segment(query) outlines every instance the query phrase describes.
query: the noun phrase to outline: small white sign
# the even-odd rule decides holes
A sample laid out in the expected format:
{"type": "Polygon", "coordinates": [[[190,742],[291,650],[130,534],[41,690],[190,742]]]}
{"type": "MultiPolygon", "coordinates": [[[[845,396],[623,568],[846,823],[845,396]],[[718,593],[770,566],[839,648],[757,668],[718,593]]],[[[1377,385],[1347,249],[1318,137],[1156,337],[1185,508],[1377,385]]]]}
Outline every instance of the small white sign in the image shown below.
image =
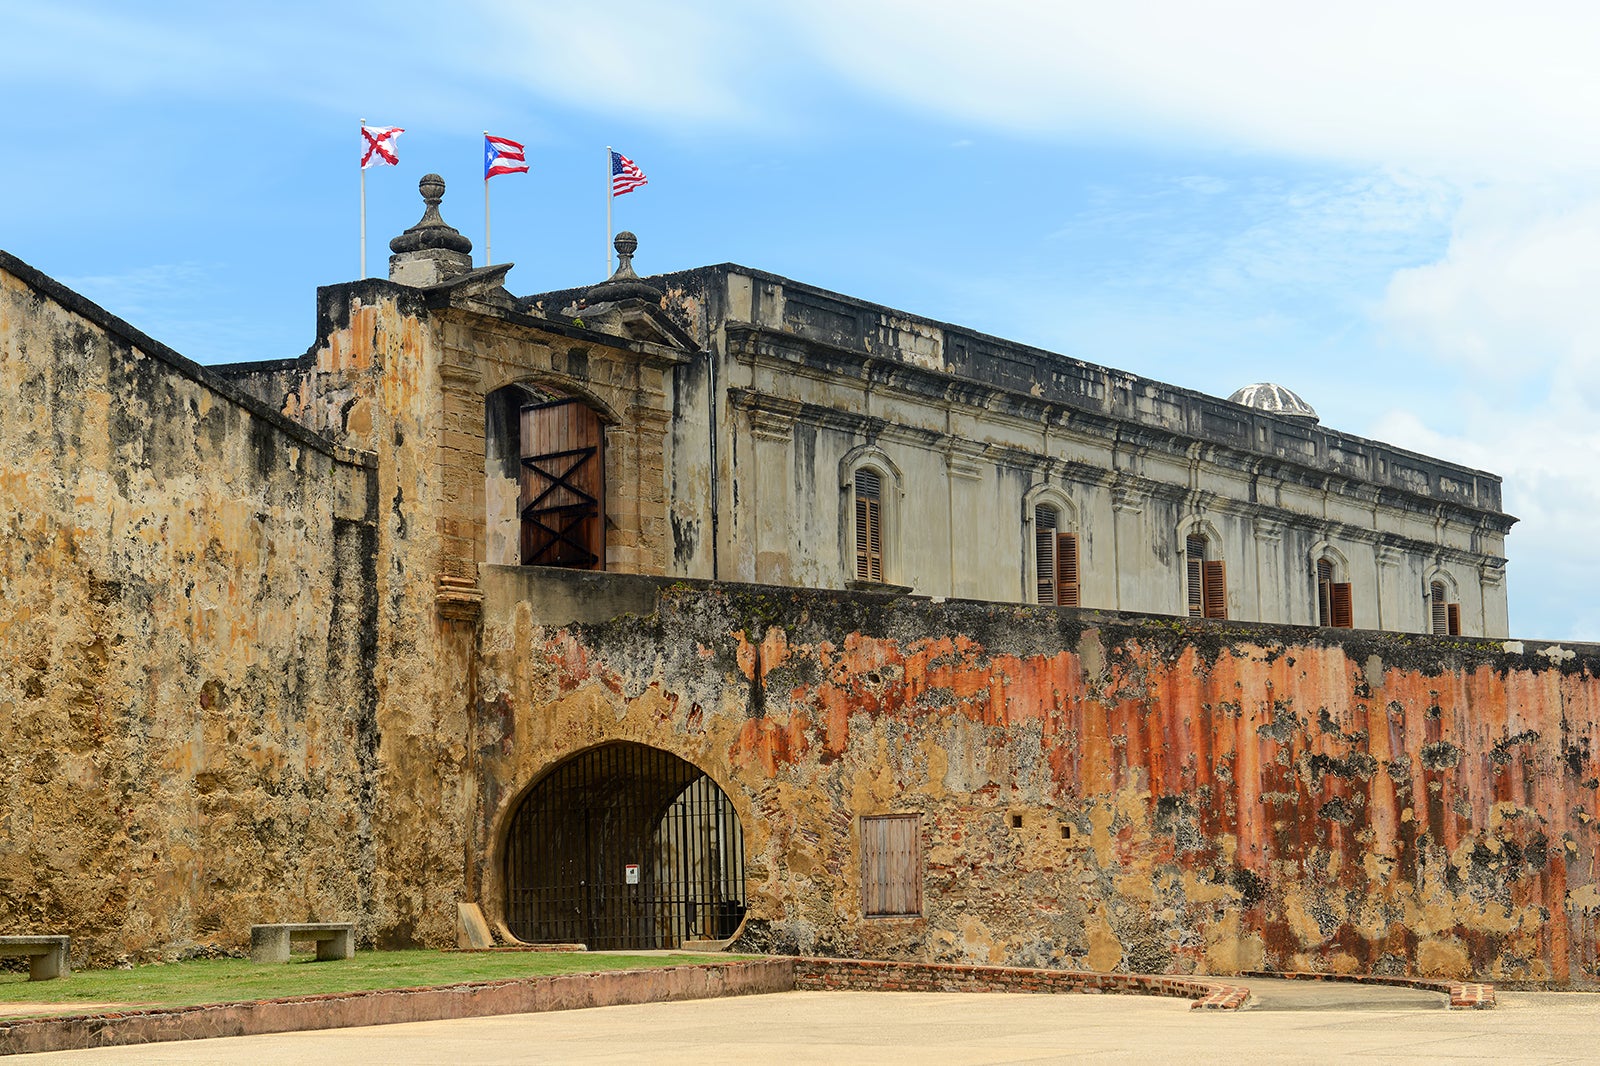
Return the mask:
{"type": "Polygon", "coordinates": [[[640,869],[639,865],[630,863],[625,865],[625,876],[626,884],[631,885],[636,885],[640,883],[640,869]]]}

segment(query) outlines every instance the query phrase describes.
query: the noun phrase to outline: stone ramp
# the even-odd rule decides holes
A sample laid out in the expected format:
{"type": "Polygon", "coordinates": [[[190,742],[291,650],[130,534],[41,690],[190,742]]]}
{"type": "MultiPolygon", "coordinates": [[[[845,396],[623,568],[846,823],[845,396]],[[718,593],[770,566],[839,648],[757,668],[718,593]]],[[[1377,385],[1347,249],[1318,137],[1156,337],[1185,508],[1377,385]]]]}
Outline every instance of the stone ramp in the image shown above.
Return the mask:
{"type": "MultiPolygon", "coordinates": [[[[1345,996],[1350,1003],[1365,1002],[1361,993],[1332,991],[1336,988],[1354,987],[1371,991],[1371,998],[1378,1002],[1384,1001],[1383,989],[1400,989],[1442,995],[1450,1009],[1493,1009],[1497,1004],[1495,986],[1488,983],[1462,980],[1376,975],[1355,975],[1308,972],[1271,972],[1249,971],[1236,978],[1240,983],[1249,984],[1257,981],[1278,982],[1272,986],[1285,1002],[1318,1002],[1319,996],[1333,1002],[1345,996]],[[1291,982],[1297,985],[1325,986],[1322,993],[1289,988],[1291,982]]],[[[1401,1002],[1405,997],[1396,997],[1394,1002],[1401,1002]]]]}
{"type": "Polygon", "coordinates": [[[1449,995],[1430,989],[1339,982],[1299,981],[1281,978],[1231,978],[1234,983],[1249,989],[1250,997],[1243,1009],[1249,1011],[1351,1011],[1446,1010],[1449,1006],[1449,995]]]}

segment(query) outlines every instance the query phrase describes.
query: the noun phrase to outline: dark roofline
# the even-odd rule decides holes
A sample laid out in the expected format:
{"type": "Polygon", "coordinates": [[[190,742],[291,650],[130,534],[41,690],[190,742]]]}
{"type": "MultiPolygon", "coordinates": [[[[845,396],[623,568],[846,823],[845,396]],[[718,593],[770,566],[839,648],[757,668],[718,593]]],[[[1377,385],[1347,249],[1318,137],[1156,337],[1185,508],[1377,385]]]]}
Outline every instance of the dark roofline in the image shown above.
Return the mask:
{"type": "MultiPolygon", "coordinates": [[[[240,390],[211,370],[187,358],[90,300],[4,250],[0,250],[0,269],[12,275],[37,293],[177,371],[256,417],[261,418],[297,441],[338,461],[369,467],[375,467],[375,456],[337,445],[240,390]]],[[[228,364],[234,366],[253,364],[228,364]]]]}

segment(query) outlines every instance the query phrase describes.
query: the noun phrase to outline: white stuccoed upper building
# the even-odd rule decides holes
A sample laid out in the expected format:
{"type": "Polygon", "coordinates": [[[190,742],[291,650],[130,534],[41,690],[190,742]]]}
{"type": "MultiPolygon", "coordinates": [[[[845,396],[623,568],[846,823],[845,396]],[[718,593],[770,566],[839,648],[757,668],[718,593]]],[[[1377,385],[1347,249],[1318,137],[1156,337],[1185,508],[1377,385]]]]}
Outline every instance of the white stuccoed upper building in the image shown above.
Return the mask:
{"type": "MultiPolygon", "coordinates": [[[[1250,384],[1224,400],[847,297],[746,267],[725,264],[644,279],[705,351],[677,374],[670,507],[675,538],[670,569],[691,576],[821,587],[899,588],[922,594],[1297,624],[1487,636],[1507,635],[1504,538],[1515,519],[1502,511],[1499,477],[1323,427],[1311,405],[1280,384],[1250,384]]],[[[598,325],[620,305],[600,291],[573,290],[520,301],[528,311],[577,313],[598,325]]]]}

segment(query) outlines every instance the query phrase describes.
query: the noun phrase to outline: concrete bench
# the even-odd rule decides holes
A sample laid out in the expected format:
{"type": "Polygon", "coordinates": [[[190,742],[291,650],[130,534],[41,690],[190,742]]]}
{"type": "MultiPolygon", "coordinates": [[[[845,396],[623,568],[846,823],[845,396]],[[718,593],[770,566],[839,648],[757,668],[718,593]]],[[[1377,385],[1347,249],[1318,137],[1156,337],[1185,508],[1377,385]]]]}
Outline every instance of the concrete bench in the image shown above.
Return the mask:
{"type": "Polygon", "coordinates": [[[260,924],[251,926],[251,958],[258,963],[286,963],[290,958],[291,939],[311,939],[316,941],[316,956],[318,960],[348,959],[354,956],[354,923],[282,923],[278,924],[260,924]]]}
{"type": "Polygon", "coordinates": [[[30,980],[43,980],[59,978],[70,974],[69,955],[69,937],[65,935],[0,935],[0,957],[14,957],[25,956],[29,957],[30,980]]]}

